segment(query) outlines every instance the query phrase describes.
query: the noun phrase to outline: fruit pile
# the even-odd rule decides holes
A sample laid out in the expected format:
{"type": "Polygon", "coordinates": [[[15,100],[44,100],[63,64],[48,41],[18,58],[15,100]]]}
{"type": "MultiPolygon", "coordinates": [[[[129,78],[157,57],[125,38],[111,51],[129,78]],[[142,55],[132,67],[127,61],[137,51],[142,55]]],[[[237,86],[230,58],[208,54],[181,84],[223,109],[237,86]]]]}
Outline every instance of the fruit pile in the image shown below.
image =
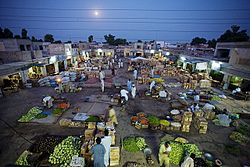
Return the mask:
{"type": "Polygon", "coordinates": [[[172,164],[179,165],[179,163],[183,160],[184,154],[184,148],[181,143],[177,142],[172,142],[170,143],[171,149],[171,151],[169,155],[170,161],[172,164]]]}
{"type": "Polygon", "coordinates": [[[17,160],[15,164],[18,165],[25,165],[29,166],[30,165],[27,160],[27,158],[31,153],[27,151],[24,151],[17,160]]]}
{"type": "Polygon", "coordinates": [[[201,157],[202,155],[202,153],[199,149],[197,145],[193,144],[183,144],[185,151],[190,155],[192,153],[193,153],[197,156],[195,157],[201,157]]]}
{"type": "Polygon", "coordinates": [[[35,118],[38,114],[42,113],[42,110],[37,107],[34,107],[30,109],[27,114],[23,115],[18,121],[19,122],[29,122],[35,118]]]}
{"type": "Polygon", "coordinates": [[[73,156],[76,155],[78,156],[80,152],[80,147],[81,141],[80,143],[80,138],[76,137],[75,137],[70,136],[65,139],[59,144],[55,147],[54,152],[50,155],[49,160],[50,163],[57,166],[59,165],[62,167],[66,167],[70,166],[70,162],[73,156]]]}

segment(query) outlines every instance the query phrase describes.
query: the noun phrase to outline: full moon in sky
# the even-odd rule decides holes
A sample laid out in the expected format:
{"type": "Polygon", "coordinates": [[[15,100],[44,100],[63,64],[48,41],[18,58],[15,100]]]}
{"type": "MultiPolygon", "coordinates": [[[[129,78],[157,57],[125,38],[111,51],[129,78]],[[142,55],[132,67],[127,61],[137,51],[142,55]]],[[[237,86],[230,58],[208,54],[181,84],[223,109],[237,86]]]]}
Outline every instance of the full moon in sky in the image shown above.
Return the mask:
{"type": "Polygon", "coordinates": [[[100,12],[96,11],[94,12],[95,16],[98,16],[100,14],[98,13],[100,12]]]}

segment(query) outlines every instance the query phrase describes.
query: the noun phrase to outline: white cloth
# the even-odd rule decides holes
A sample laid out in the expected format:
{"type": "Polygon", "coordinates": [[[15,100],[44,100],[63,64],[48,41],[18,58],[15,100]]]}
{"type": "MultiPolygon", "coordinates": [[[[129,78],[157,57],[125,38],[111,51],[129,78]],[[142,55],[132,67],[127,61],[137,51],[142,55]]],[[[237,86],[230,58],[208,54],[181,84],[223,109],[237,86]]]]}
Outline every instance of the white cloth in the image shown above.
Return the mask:
{"type": "Polygon", "coordinates": [[[104,92],[104,88],[105,88],[104,84],[104,80],[102,78],[101,82],[101,86],[102,92],[104,92]]]}
{"type": "Polygon", "coordinates": [[[123,68],[123,62],[121,60],[120,65],[121,63],[121,68],[123,68]]]}
{"type": "Polygon", "coordinates": [[[194,97],[194,101],[197,102],[199,102],[200,98],[200,96],[199,95],[195,95],[194,97]]]}
{"type": "Polygon", "coordinates": [[[137,79],[137,73],[138,73],[136,69],[135,69],[133,73],[134,79],[137,79]]]}
{"type": "Polygon", "coordinates": [[[100,80],[103,80],[105,77],[105,73],[106,72],[102,71],[99,73],[100,80]]]}
{"type": "Polygon", "coordinates": [[[194,161],[191,157],[187,157],[181,165],[181,167],[194,167],[194,161]]]}
{"type": "Polygon", "coordinates": [[[241,87],[240,89],[239,87],[234,90],[239,93],[240,91],[241,93],[241,87]]]}
{"type": "Polygon", "coordinates": [[[150,91],[151,93],[152,89],[155,85],[155,81],[152,81],[150,85],[150,91]]]}
{"type": "Polygon", "coordinates": [[[206,103],[203,108],[205,110],[211,110],[215,109],[215,106],[208,103],[206,103]]]}
{"type": "Polygon", "coordinates": [[[154,77],[154,68],[152,68],[151,71],[151,77],[154,77]]]}
{"type": "Polygon", "coordinates": [[[131,92],[132,98],[135,98],[136,94],[136,87],[134,86],[132,86],[131,92]]]}
{"type": "Polygon", "coordinates": [[[165,98],[167,97],[167,95],[166,91],[160,91],[159,94],[160,97],[165,98]]]}
{"type": "Polygon", "coordinates": [[[109,165],[110,151],[110,147],[112,143],[112,137],[110,136],[104,136],[106,137],[102,138],[101,143],[105,148],[106,151],[104,157],[104,163],[106,167],[109,165]]]}
{"type": "Polygon", "coordinates": [[[127,95],[129,92],[127,90],[123,89],[120,91],[121,97],[125,97],[125,100],[128,101],[128,95],[127,95]]]}

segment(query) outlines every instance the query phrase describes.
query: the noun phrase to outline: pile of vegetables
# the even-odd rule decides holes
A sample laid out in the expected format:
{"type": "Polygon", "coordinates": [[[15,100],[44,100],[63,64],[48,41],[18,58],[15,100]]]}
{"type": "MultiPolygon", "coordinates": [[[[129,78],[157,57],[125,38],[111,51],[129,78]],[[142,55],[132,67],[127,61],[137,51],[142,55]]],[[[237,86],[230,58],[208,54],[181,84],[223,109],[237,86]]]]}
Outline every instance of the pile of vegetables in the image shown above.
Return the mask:
{"type": "Polygon", "coordinates": [[[30,152],[34,153],[38,153],[45,152],[51,154],[53,153],[55,146],[56,146],[62,142],[65,137],[59,136],[41,136],[37,138],[34,144],[33,143],[29,149],[30,152]]]}
{"type": "Polygon", "coordinates": [[[184,156],[184,148],[182,144],[178,142],[170,142],[171,149],[172,149],[169,155],[170,161],[172,164],[179,165],[179,163],[183,160],[184,156]]]}
{"type": "Polygon", "coordinates": [[[193,153],[197,156],[195,157],[201,157],[203,153],[201,152],[196,144],[183,144],[185,152],[186,151],[190,156],[192,152],[193,153]]]}
{"type": "Polygon", "coordinates": [[[170,126],[170,122],[166,120],[160,120],[160,125],[167,126],[167,127],[170,126]]]}
{"type": "Polygon", "coordinates": [[[41,109],[37,107],[35,107],[31,108],[28,112],[29,113],[27,113],[21,117],[18,121],[19,122],[29,122],[35,118],[38,114],[42,113],[42,110],[41,109]]]}
{"type": "Polygon", "coordinates": [[[221,98],[218,96],[214,95],[214,97],[213,95],[211,100],[214,101],[221,101],[221,98]]]}
{"type": "Polygon", "coordinates": [[[63,110],[61,108],[57,108],[53,110],[52,113],[54,116],[60,116],[62,114],[63,110]]]}
{"type": "Polygon", "coordinates": [[[66,167],[70,166],[70,162],[73,156],[76,155],[78,156],[80,152],[80,147],[81,141],[80,143],[80,138],[76,137],[75,137],[70,136],[65,139],[59,144],[55,147],[54,152],[50,155],[49,160],[50,163],[54,165],[59,166],[59,165],[63,167],[65,166],[66,167]]]}
{"type": "Polygon", "coordinates": [[[250,125],[248,125],[248,124],[244,122],[240,122],[238,127],[236,129],[238,132],[248,137],[250,137],[250,125]]]}
{"type": "Polygon", "coordinates": [[[182,143],[175,141],[170,141],[171,151],[169,155],[170,161],[173,164],[178,165],[182,162],[185,157],[185,154],[189,154],[194,153],[196,156],[198,158],[202,156],[202,152],[199,150],[198,146],[194,144],[182,143]]]}
{"type": "Polygon", "coordinates": [[[156,127],[160,125],[160,119],[158,117],[151,115],[147,117],[149,122],[150,126],[152,126],[156,127]]]}
{"type": "Polygon", "coordinates": [[[99,117],[98,116],[94,116],[90,115],[88,119],[84,121],[87,122],[100,122],[101,121],[99,117]]]}
{"type": "Polygon", "coordinates": [[[17,165],[25,165],[30,166],[30,165],[27,160],[27,158],[30,154],[31,156],[31,153],[27,151],[24,151],[20,156],[15,163],[17,165]]]}
{"type": "Polygon", "coordinates": [[[34,117],[37,119],[40,119],[45,118],[49,115],[46,114],[40,113],[34,117]]]}
{"type": "Polygon", "coordinates": [[[146,147],[146,143],[144,138],[140,137],[128,137],[124,139],[123,143],[123,147],[126,151],[131,152],[137,152],[144,149],[146,147]]]}
{"type": "Polygon", "coordinates": [[[238,132],[234,131],[234,133],[233,131],[229,137],[230,139],[242,145],[244,145],[248,143],[249,139],[244,135],[238,132]]]}

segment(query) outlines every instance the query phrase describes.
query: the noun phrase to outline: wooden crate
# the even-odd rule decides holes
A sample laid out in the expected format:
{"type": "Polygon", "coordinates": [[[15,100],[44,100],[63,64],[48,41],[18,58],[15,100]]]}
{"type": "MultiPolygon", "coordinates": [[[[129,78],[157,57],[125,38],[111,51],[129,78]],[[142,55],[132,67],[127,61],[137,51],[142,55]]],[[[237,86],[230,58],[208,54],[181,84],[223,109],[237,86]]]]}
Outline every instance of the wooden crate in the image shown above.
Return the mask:
{"type": "Polygon", "coordinates": [[[95,129],[86,129],[84,133],[85,139],[89,139],[94,137],[95,129]]]}
{"type": "Polygon", "coordinates": [[[195,117],[203,117],[204,113],[203,111],[196,111],[198,112],[194,112],[195,117]]]}
{"type": "Polygon", "coordinates": [[[96,127],[96,122],[88,122],[87,125],[88,129],[95,129],[96,127]]]}
{"type": "Polygon", "coordinates": [[[118,147],[110,147],[110,166],[118,166],[120,161],[120,148],[118,147]]]}

